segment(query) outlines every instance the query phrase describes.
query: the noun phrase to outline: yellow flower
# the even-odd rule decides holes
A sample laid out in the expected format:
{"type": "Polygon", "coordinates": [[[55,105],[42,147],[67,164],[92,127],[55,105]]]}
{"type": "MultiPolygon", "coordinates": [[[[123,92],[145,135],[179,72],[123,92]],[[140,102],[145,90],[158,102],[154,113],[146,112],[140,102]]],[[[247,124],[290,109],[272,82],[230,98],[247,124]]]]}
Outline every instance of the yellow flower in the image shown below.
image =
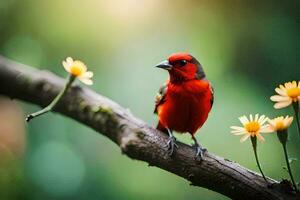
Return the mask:
{"type": "Polygon", "coordinates": [[[272,101],[277,102],[274,104],[274,108],[278,109],[283,108],[288,106],[294,102],[300,101],[300,81],[298,82],[298,86],[296,81],[291,81],[293,82],[288,82],[283,85],[279,85],[275,90],[279,95],[275,95],[270,98],[272,101]]]}
{"type": "Polygon", "coordinates": [[[270,126],[270,128],[272,131],[273,132],[282,131],[288,129],[291,124],[293,120],[293,117],[286,116],[285,118],[282,116],[278,117],[277,117],[273,119],[268,119],[268,122],[270,126]]]}
{"type": "Polygon", "coordinates": [[[264,125],[268,118],[264,115],[259,116],[259,114],[256,114],[254,118],[253,117],[250,113],[250,118],[248,119],[245,115],[240,117],[239,119],[240,121],[243,125],[243,127],[233,126],[229,127],[234,130],[230,131],[235,135],[243,135],[240,140],[240,142],[243,142],[247,140],[250,136],[253,137],[257,137],[260,141],[264,141],[265,140],[262,136],[261,133],[267,133],[271,132],[269,126],[270,125],[264,125]]]}
{"type": "Polygon", "coordinates": [[[87,71],[87,67],[86,66],[82,61],[78,60],[74,60],[70,57],[67,58],[62,62],[63,66],[67,72],[78,78],[80,81],[87,85],[92,85],[93,83],[94,82],[90,79],[93,77],[93,72],[89,71],[87,71]]]}

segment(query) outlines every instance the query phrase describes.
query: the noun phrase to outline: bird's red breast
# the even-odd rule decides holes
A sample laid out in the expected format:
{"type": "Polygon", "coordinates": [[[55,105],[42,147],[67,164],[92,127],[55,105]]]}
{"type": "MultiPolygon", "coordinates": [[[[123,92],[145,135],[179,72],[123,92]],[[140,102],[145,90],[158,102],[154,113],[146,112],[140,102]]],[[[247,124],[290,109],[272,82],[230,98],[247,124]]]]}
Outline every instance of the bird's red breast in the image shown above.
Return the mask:
{"type": "Polygon", "coordinates": [[[205,77],[202,66],[200,64],[195,58],[188,54],[178,53],[179,54],[174,54],[169,57],[168,62],[170,65],[170,69],[168,69],[170,76],[170,80],[161,88],[158,96],[157,96],[155,113],[156,112],[159,118],[158,129],[164,131],[165,127],[178,132],[188,132],[193,135],[205,122],[211,109],[213,100],[213,91],[209,81],[205,77]]]}

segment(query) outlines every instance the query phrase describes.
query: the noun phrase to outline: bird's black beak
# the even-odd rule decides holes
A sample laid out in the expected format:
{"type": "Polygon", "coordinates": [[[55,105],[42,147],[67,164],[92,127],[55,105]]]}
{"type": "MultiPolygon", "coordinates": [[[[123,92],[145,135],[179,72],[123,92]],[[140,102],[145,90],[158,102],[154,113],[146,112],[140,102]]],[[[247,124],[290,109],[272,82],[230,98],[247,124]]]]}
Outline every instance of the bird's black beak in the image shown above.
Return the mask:
{"type": "Polygon", "coordinates": [[[166,60],[164,61],[163,61],[155,66],[156,67],[161,68],[166,70],[170,70],[172,67],[172,65],[168,62],[170,61],[166,60]]]}

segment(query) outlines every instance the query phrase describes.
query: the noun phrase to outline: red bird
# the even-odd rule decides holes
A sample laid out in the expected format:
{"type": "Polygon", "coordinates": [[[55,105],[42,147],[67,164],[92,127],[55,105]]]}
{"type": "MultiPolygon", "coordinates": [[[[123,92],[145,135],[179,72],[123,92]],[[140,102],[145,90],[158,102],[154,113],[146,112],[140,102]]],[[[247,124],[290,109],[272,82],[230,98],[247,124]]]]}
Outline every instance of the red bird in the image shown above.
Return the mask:
{"type": "Polygon", "coordinates": [[[159,63],[156,67],[168,70],[170,78],[160,89],[156,97],[156,103],[154,113],[157,113],[159,118],[157,129],[166,133],[169,134],[169,139],[167,144],[169,155],[173,155],[174,147],[178,148],[176,143],[176,139],[173,135],[172,131],[183,133],[187,132],[191,134],[196,150],[196,158],[202,158],[203,154],[206,150],[200,145],[195,137],[196,132],[205,122],[212,107],[214,98],[213,89],[210,83],[206,78],[204,71],[200,63],[191,55],[187,53],[176,53],[169,56],[168,60],[159,63]]]}

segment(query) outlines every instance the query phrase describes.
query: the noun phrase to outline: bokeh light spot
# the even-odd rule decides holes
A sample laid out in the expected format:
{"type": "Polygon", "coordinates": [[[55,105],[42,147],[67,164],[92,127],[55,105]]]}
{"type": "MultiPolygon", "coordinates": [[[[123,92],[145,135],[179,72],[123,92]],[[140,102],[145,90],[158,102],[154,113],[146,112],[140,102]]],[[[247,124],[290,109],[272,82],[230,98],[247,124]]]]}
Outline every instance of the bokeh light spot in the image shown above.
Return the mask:
{"type": "Polygon", "coordinates": [[[33,182],[46,192],[54,196],[64,196],[73,194],[80,187],[85,176],[85,166],[81,158],[73,151],[71,147],[63,143],[55,142],[49,142],[37,148],[30,160],[30,175],[32,178],[33,182]]]}

